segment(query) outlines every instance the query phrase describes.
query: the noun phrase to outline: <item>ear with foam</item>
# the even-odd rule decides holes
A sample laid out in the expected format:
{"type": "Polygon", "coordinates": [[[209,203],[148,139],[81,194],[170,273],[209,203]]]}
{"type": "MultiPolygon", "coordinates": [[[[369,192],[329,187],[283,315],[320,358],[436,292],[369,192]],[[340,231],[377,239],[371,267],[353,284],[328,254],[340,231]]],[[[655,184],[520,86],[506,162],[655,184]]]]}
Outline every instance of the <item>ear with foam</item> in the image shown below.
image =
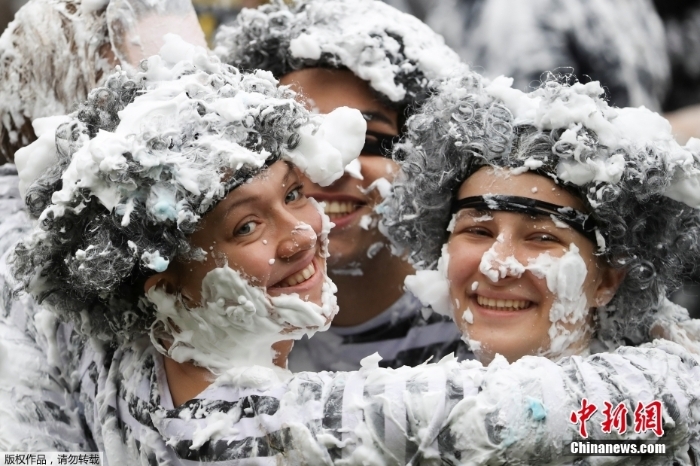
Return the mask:
{"type": "Polygon", "coordinates": [[[595,292],[594,306],[598,307],[607,305],[612,300],[625,277],[626,273],[625,269],[606,266],[601,274],[601,280],[595,292]]]}

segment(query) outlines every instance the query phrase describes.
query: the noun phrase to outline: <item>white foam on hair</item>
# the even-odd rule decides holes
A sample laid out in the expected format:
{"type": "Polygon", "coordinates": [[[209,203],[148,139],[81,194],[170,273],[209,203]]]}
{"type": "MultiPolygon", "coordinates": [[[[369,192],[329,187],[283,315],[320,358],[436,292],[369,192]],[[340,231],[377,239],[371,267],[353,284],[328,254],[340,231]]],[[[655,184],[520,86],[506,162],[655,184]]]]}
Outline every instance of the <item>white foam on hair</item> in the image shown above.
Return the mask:
{"type": "Polygon", "coordinates": [[[323,186],[328,186],[342,176],[347,166],[356,159],[364,145],[366,129],[366,121],[358,110],[345,107],[340,107],[325,115],[315,115],[314,118],[320,120],[318,127],[308,125],[298,131],[301,137],[299,145],[287,154],[287,159],[292,162],[304,172],[313,182],[323,186]]]}
{"type": "MultiPolygon", "coordinates": [[[[512,88],[513,79],[500,76],[483,88],[487,95],[500,101],[513,113],[513,125],[531,125],[541,130],[564,129],[558,142],[569,146],[568,152],[561,154],[557,167],[557,178],[580,186],[592,182],[615,183],[619,182],[628,164],[632,163],[644,172],[644,167],[657,162],[646,158],[646,147],[652,147],[664,157],[666,164],[674,174],[674,178],[664,193],[667,197],[700,209],[700,169],[695,161],[700,155],[700,140],[691,139],[684,147],[677,143],[671,131],[670,123],[660,115],[645,108],[611,108],[602,98],[604,91],[599,82],[577,83],[559,88],[556,99],[548,98],[544,87],[528,93],[512,88]],[[594,132],[600,144],[593,155],[586,153],[590,139],[585,131],[594,132]]],[[[528,159],[524,161],[523,169],[537,169],[537,161],[528,159]]]]}
{"type": "MultiPolygon", "coordinates": [[[[221,81],[221,86],[230,86],[233,97],[222,97],[217,87],[209,83],[213,76],[205,72],[225,67],[205,49],[186,43],[176,36],[168,35],[160,56],[153,56],[145,61],[146,92],[139,95],[119,115],[121,120],[114,132],[101,131],[90,141],[85,134],[83,144],[74,154],[62,177],[62,189],[53,194],[52,203],[42,214],[42,218],[50,214],[61,216],[83,189],[87,189],[108,209],[122,216],[122,226],[128,226],[135,199],[144,198],[149,215],[159,222],[170,220],[180,223],[198,221],[199,214],[188,209],[186,195],[204,196],[199,211],[204,212],[223,195],[228,175],[244,167],[261,168],[270,154],[264,150],[257,152],[249,150],[238,143],[221,137],[221,133],[233,123],[243,124],[253,117],[259,117],[292,103],[288,100],[234,88],[244,80],[255,80],[263,88],[275,87],[278,83],[269,72],[258,71],[254,76],[226,72],[226,78],[234,82],[221,81]],[[126,154],[153,173],[153,179],[160,180],[162,171],[167,171],[173,181],[164,180],[148,189],[119,180],[129,164],[126,154]],[[183,129],[197,132],[196,149],[185,146],[180,149],[151,150],[150,145],[154,137],[161,136],[177,147],[183,129]],[[201,117],[198,110],[201,105],[213,111],[201,117]],[[190,154],[194,150],[201,151],[207,157],[197,157],[190,154]]],[[[357,157],[364,143],[366,122],[358,110],[342,107],[326,115],[313,115],[305,126],[299,128],[300,142],[294,150],[282,150],[282,158],[295,164],[314,182],[327,185],[343,175],[345,166],[357,157]]],[[[55,159],[56,148],[47,130],[47,135],[28,147],[20,160],[20,176],[27,187],[39,173],[34,168],[55,159]]],[[[37,122],[37,128],[48,127],[55,130],[56,123],[64,120],[37,122]]],[[[146,257],[143,265],[154,268],[146,257]]]]}
{"type": "Polygon", "coordinates": [[[294,58],[317,60],[325,53],[337,56],[341,64],[363,80],[368,81],[371,87],[393,101],[400,101],[406,96],[406,88],[394,81],[399,66],[392,63],[385,50],[396,53],[401,49],[406,58],[416,64],[429,80],[445,77],[453,67],[459,66],[460,60],[456,53],[446,46],[442,37],[431,30],[419,20],[381,2],[368,0],[326,0],[306,2],[305,9],[298,14],[305,17],[298,20],[304,31],[290,41],[290,52],[294,58]],[[398,35],[402,43],[395,40],[398,35]]]}

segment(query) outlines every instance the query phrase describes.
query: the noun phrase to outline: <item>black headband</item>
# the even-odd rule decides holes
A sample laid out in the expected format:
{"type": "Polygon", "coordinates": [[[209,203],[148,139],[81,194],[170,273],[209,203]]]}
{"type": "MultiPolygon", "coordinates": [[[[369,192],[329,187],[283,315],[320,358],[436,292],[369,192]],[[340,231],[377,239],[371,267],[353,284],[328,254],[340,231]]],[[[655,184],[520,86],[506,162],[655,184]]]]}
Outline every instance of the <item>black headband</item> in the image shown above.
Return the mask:
{"type": "Polygon", "coordinates": [[[552,215],[580,233],[597,245],[597,239],[596,235],[597,225],[594,218],[590,215],[569,207],[562,206],[526,197],[506,195],[486,195],[469,197],[457,200],[451,205],[453,214],[463,209],[472,208],[481,211],[502,211],[522,213],[533,216],[552,215]]]}

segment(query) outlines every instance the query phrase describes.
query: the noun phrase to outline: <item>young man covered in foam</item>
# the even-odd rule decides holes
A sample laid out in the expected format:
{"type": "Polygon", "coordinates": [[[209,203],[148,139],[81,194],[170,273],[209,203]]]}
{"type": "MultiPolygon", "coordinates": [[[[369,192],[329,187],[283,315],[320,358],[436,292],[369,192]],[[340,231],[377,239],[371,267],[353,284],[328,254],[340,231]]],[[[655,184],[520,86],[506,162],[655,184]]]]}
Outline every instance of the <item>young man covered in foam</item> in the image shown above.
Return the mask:
{"type": "MultiPolygon", "coordinates": [[[[306,175],[320,182],[330,182],[361,149],[366,124],[358,112],[341,108],[325,116],[311,115],[266,73],[240,74],[200,50],[175,40],[133,74],[117,73],[56,131],[56,146],[36,143],[22,154],[41,174],[27,186],[25,199],[39,226],[16,247],[12,265],[19,284],[48,309],[33,321],[47,342],[50,372],[37,382],[37,393],[23,393],[8,409],[20,411],[12,430],[29,434],[2,446],[10,450],[65,447],[104,452],[107,464],[219,464],[401,464],[437,461],[441,457],[466,464],[513,457],[530,464],[550,461],[561,442],[574,438],[577,429],[542,429],[542,419],[533,417],[524,391],[502,397],[502,383],[524,384],[548,396],[557,384],[572,384],[569,372],[586,367],[587,383],[611,385],[605,371],[625,367],[634,383],[614,381],[620,393],[634,402],[650,395],[674,401],[679,409],[668,414],[665,441],[670,450],[687,451],[688,436],[697,434],[698,422],[683,413],[700,407],[700,387],[692,383],[700,367],[677,346],[669,343],[642,349],[629,348],[599,359],[551,361],[544,358],[510,367],[485,368],[477,361],[458,362],[450,356],[437,364],[395,370],[378,368],[376,359],[366,361],[360,372],[292,374],[284,370],[285,347],[270,348],[274,343],[325,328],[336,309],[325,268],[327,224],[317,205],[303,195],[303,183],[296,164],[313,167],[306,175]],[[683,384],[650,382],[641,375],[648,370],[685,374],[683,384]],[[505,418],[519,429],[503,438],[491,435],[505,418]],[[42,403],[68,415],[48,417],[27,409],[42,403]],[[61,433],[84,437],[82,442],[68,443],[61,433]],[[62,387],[53,393],[45,380],[62,387]]],[[[566,418],[579,402],[578,393],[566,392],[546,409],[553,420],[566,418]]]]}
{"type": "Polygon", "coordinates": [[[420,302],[403,289],[403,279],[414,271],[407,262],[392,254],[387,239],[376,229],[380,214],[373,210],[386,193],[397,167],[390,159],[391,147],[396,136],[402,132],[405,119],[418,108],[434,87],[434,81],[445,77],[456,68],[464,69],[455,53],[444,44],[443,39],[415,18],[375,0],[297,0],[289,3],[279,0],[255,10],[243,10],[231,26],[223,26],[217,38],[216,53],[226,62],[244,70],[264,69],[270,71],[284,84],[299,92],[313,112],[327,113],[342,105],[359,109],[367,120],[367,138],[361,156],[349,167],[344,176],[329,186],[310,185],[307,194],[322,203],[334,226],[330,234],[329,274],[338,287],[339,312],[329,331],[297,343],[290,359],[291,370],[354,370],[359,368],[361,359],[377,351],[383,359],[382,365],[389,367],[412,366],[456,351],[463,358],[467,354],[456,329],[440,316],[422,317],[420,302]]]}
{"type": "Polygon", "coordinates": [[[421,114],[410,121],[409,135],[398,151],[404,165],[391,200],[387,202],[386,229],[399,247],[408,248],[411,259],[425,268],[406,280],[407,287],[435,310],[453,316],[480,361],[489,362],[499,353],[512,362],[526,355],[542,355],[555,360],[568,355],[612,350],[621,345],[640,345],[661,337],[674,341],[700,355],[700,322],[689,318],[686,310],[669,302],[665,297],[681,283],[683,268],[698,262],[700,253],[700,221],[698,217],[700,170],[697,162],[700,142],[694,139],[684,147],[675,143],[667,120],[646,109],[608,107],[598,82],[563,84],[553,79],[527,95],[510,87],[510,80],[500,78],[486,85],[472,76],[443,82],[440,93],[426,104],[421,114]]]}

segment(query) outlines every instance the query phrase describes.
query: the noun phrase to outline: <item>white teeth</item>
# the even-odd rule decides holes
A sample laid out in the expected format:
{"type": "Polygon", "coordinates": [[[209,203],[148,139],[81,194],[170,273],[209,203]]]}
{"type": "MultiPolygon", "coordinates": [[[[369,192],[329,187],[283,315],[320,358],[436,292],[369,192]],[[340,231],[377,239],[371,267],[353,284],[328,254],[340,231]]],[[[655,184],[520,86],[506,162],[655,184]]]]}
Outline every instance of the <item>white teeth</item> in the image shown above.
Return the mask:
{"type": "Polygon", "coordinates": [[[485,307],[496,308],[503,310],[513,310],[524,309],[530,306],[531,302],[526,300],[494,299],[483,297],[477,294],[477,300],[478,304],[485,307]]]}
{"type": "Polygon", "coordinates": [[[347,202],[329,201],[325,203],[324,212],[329,216],[331,220],[348,214],[353,212],[359,208],[359,205],[353,202],[347,202]]]}
{"type": "Polygon", "coordinates": [[[305,281],[315,274],[315,267],[312,261],[306,268],[281,282],[279,286],[282,287],[287,287],[296,285],[305,281]]]}

